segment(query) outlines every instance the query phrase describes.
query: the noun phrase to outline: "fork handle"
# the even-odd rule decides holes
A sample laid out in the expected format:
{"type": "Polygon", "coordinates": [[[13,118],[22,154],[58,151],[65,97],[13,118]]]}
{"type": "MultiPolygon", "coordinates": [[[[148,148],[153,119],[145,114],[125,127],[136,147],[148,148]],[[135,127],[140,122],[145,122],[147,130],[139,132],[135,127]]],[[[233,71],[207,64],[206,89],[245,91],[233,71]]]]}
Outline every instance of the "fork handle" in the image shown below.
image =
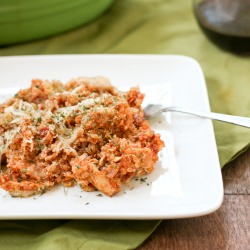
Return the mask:
{"type": "Polygon", "coordinates": [[[192,111],[188,109],[177,107],[167,107],[162,110],[163,112],[167,112],[169,111],[174,112],[178,112],[195,115],[201,117],[208,118],[225,122],[238,125],[245,127],[250,128],[250,118],[246,117],[236,116],[223,114],[211,112],[193,111],[192,109],[192,111]]]}

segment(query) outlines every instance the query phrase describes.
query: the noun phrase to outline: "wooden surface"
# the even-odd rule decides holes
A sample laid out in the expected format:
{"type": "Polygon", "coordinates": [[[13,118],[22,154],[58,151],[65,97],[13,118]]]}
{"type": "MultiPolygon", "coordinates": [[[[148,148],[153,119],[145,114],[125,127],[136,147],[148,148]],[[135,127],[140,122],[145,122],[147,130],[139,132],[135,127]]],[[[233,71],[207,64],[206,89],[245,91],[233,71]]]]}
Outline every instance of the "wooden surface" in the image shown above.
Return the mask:
{"type": "Polygon", "coordinates": [[[208,250],[221,250],[228,249],[237,250],[239,249],[246,250],[250,249],[250,149],[234,161],[225,166],[222,171],[224,184],[224,200],[221,208],[212,214],[196,218],[172,220],[164,220],[151,236],[137,249],[139,250],[157,250],[162,249],[179,250],[208,250]]]}

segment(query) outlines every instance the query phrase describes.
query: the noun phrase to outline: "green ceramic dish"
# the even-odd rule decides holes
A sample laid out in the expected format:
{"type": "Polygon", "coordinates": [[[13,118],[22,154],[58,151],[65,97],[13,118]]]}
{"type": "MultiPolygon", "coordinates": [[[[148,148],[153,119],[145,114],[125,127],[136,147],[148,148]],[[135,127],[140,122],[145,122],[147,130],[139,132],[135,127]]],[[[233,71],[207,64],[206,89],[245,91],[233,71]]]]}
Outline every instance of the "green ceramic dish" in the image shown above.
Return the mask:
{"type": "Polygon", "coordinates": [[[26,0],[19,1],[9,0],[2,3],[0,3],[0,45],[6,45],[16,43],[24,42],[54,35],[71,29],[87,23],[100,15],[111,5],[114,0],[76,0],[72,1],[64,0],[44,0],[42,1],[26,0]]]}

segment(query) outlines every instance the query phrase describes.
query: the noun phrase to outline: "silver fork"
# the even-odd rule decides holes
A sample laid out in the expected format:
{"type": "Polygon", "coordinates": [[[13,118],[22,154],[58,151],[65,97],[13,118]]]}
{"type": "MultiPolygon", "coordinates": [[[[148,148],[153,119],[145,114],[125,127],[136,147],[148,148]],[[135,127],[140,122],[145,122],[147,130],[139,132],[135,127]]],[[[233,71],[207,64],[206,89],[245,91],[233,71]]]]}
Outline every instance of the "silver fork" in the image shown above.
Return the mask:
{"type": "Polygon", "coordinates": [[[211,112],[194,111],[186,108],[172,106],[166,107],[156,104],[150,104],[143,109],[145,119],[151,119],[156,117],[160,115],[161,113],[166,112],[179,112],[193,115],[205,118],[207,118],[229,123],[239,125],[245,127],[250,128],[250,118],[223,114],[211,112]]]}

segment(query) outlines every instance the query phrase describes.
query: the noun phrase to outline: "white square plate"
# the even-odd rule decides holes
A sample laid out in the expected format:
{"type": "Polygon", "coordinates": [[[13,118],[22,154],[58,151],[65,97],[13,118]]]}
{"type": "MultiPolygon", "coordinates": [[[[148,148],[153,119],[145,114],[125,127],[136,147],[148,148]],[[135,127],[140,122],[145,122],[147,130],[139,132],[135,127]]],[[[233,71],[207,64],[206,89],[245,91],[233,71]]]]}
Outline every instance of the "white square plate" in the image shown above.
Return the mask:
{"type": "MultiPolygon", "coordinates": [[[[176,218],[198,216],[210,213],[219,208],[223,199],[223,186],[212,123],[209,119],[204,119],[177,113],[171,113],[160,117],[152,122],[152,127],[161,134],[166,146],[160,154],[160,160],[156,165],[153,173],[145,178],[133,181],[129,186],[124,187],[120,193],[112,198],[103,196],[98,192],[89,193],[81,191],[79,187],[69,188],[56,187],[44,195],[27,198],[12,198],[5,191],[0,189],[0,219],[51,219],[60,218],[123,219],[153,219],[176,218]]],[[[10,94],[14,94],[17,89],[29,86],[32,78],[57,79],[64,82],[79,76],[93,76],[102,75],[108,77],[113,85],[121,89],[127,89],[131,86],[139,85],[142,91],[146,93],[145,104],[150,102],[176,105],[206,111],[210,111],[205,83],[201,68],[197,62],[190,58],[182,56],[152,55],[64,55],[60,56],[34,56],[0,57],[0,97],[5,97],[10,94]]]]}

